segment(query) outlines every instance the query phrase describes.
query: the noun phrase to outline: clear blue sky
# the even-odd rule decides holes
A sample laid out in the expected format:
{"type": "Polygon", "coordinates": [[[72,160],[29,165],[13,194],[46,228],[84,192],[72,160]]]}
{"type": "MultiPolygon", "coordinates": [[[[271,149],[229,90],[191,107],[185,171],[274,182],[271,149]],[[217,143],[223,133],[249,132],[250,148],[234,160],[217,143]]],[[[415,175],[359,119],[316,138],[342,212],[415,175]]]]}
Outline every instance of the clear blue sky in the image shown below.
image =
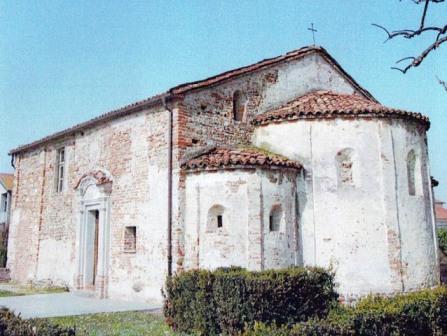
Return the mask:
{"type": "MultiPolygon", "coordinates": [[[[437,190],[438,197],[447,201],[447,95],[436,81],[435,76],[447,79],[447,45],[431,55],[423,65],[405,75],[389,69],[397,59],[416,54],[430,39],[418,41],[393,41],[383,44],[385,34],[370,23],[379,23],[391,28],[413,28],[419,19],[420,7],[407,0],[354,1],[350,0],[230,1],[171,1],[167,0],[127,1],[34,1],[6,0],[0,2],[0,171],[12,171],[7,153],[11,149],[118,107],[163,91],[177,84],[200,79],[227,70],[281,54],[313,42],[307,28],[312,21],[318,30],[316,43],[325,47],[358,82],[371,92],[378,100],[387,105],[421,112],[429,116],[432,122],[429,139],[432,173],[441,183],[437,190]]],[[[447,17],[447,5],[438,5],[438,11],[430,13],[430,21],[440,22],[447,17]]]]}

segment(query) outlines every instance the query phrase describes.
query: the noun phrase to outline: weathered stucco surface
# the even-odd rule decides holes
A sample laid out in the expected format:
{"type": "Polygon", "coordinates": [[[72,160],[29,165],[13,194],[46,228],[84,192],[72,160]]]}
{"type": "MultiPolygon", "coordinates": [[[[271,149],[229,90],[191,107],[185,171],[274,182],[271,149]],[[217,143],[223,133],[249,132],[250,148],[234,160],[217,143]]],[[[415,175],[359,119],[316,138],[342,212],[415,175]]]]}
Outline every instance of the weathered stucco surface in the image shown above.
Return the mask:
{"type": "MultiPolygon", "coordinates": [[[[173,271],[201,267],[214,268],[227,265],[239,265],[253,269],[299,265],[334,266],[341,292],[347,295],[408,290],[435,283],[437,278],[425,129],[410,121],[381,119],[324,120],[285,122],[256,128],[250,123],[255,116],[312,91],[325,90],[348,94],[357,92],[352,82],[317,52],[299,59],[289,60],[185,93],[168,103],[173,122],[172,203],[172,233],[173,271]],[[289,171],[260,169],[186,173],[179,168],[184,155],[209,144],[220,146],[250,144],[281,154],[302,164],[305,170],[293,174],[289,171]],[[416,195],[408,196],[407,155],[412,148],[418,160],[416,195]],[[222,206],[224,226],[213,232],[207,232],[208,212],[215,205],[222,206]],[[245,115],[241,121],[233,120],[233,95],[238,89],[245,98],[245,115]],[[281,210],[279,231],[269,232],[269,218],[274,207],[281,210]]],[[[140,300],[161,299],[161,288],[167,273],[168,205],[169,111],[160,107],[151,107],[100,124],[20,152],[15,157],[16,168],[8,262],[12,278],[18,281],[48,282],[80,287],[80,252],[84,235],[81,225],[88,201],[77,186],[96,170],[107,172],[111,178],[105,193],[98,192],[101,225],[107,225],[110,231],[104,244],[105,275],[100,280],[105,296],[140,300]],[[64,145],[66,150],[66,178],[63,192],[56,192],[55,183],[56,150],[64,145]],[[126,227],[136,227],[136,252],[124,251],[126,227]]]]}
{"type": "Polygon", "coordinates": [[[8,260],[13,278],[21,282],[32,281],[50,282],[54,284],[74,286],[76,273],[76,230],[80,222],[80,199],[75,186],[83,175],[100,168],[109,171],[113,178],[110,200],[110,238],[108,294],[112,297],[133,298],[160,298],[160,289],[164,281],[166,269],[167,195],[167,135],[165,125],[169,114],[163,110],[141,112],[106,124],[70,138],[26,154],[17,161],[16,181],[8,260]],[[66,145],[67,175],[66,184],[63,192],[57,193],[55,187],[55,172],[56,148],[66,145]],[[125,226],[137,226],[137,253],[123,253],[125,226]]]}
{"type": "Polygon", "coordinates": [[[239,266],[254,270],[259,270],[267,268],[277,268],[302,264],[300,247],[298,240],[298,218],[295,204],[297,177],[297,171],[249,169],[245,170],[189,173],[186,179],[186,194],[184,210],[185,216],[185,267],[189,269],[198,267],[212,269],[223,266],[239,266]],[[274,207],[280,207],[282,211],[279,231],[269,232],[269,218],[271,211],[274,207]],[[223,224],[221,228],[212,227],[214,218],[217,214],[221,214],[223,218],[223,224]],[[221,212],[212,212],[217,208],[222,208],[221,212]]]}
{"type": "Polygon", "coordinates": [[[334,267],[340,287],[340,292],[347,295],[361,295],[371,292],[388,293],[434,285],[438,281],[433,228],[425,130],[414,123],[388,120],[337,120],[301,121],[267,125],[256,129],[253,138],[253,143],[257,146],[276,152],[303,163],[307,173],[305,198],[299,201],[303,205],[302,224],[303,255],[305,264],[334,267]],[[352,184],[342,185],[338,177],[337,164],[337,154],[346,149],[350,149],[352,154],[352,184]],[[416,183],[417,195],[409,196],[407,172],[407,155],[413,148],[421,165],[416,183]]]}

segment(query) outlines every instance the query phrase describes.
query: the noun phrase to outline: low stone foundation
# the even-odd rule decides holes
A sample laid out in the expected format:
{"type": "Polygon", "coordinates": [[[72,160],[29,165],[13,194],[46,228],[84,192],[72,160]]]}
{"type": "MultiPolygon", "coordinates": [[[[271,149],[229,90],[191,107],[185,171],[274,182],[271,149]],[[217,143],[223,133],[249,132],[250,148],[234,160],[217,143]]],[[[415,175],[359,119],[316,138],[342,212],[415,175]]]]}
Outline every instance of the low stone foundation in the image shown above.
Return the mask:
{"type": "Polygon", "coordinates": [[[10,270],[7,268],[0,268],[0,282],[4,282],[9,281],[11,280],[10,275],[10,270]]]}

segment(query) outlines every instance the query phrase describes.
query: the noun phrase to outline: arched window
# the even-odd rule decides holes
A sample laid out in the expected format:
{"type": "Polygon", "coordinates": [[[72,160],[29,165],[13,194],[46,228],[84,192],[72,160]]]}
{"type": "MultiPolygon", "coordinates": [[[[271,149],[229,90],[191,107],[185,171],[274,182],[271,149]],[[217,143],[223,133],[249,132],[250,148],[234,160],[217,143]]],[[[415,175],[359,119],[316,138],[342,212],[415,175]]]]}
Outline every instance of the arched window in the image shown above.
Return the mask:
{"type": "Polygon", "coordinates": [[[238,90],[234,92],[233,97],[233,119],[236,121],[245,121],[246,102],[246,98],[244,94],[240,91],[238,90]]]}
{"type": "Polygon", "coordinates": [[[219,205],[214,205],[209,209],[208,213],[207,226],[206,231],[209,232],[214,232],[224,226],[224,213],[225,209],[223,206],[219,205]]]}
{"type": "Polygon", "coordinates": [[[337,167],[338,183],[339,186],[350,186],[354,185],[353,168],[354,163],[353,160],[353,149],[347,148],[338,152],[336,156],[337,167]]]}
{"type": "Polygon", "coordinates": [[[415,179],[416,163],[417,159],[414,150],[412,150],[408,153],[407,158],[407,169],[408,185],[409,195],[416,195],[416,183],[415,179]]]}
{"type": "Polygon", "coordinates": [[[282,216],[282,211],[281,206],[277,205],[275,205],[272,209],[270,213],[269,220],[269,228],[270,232],[275,232],[280,231],[280,227],[282,216]]]}

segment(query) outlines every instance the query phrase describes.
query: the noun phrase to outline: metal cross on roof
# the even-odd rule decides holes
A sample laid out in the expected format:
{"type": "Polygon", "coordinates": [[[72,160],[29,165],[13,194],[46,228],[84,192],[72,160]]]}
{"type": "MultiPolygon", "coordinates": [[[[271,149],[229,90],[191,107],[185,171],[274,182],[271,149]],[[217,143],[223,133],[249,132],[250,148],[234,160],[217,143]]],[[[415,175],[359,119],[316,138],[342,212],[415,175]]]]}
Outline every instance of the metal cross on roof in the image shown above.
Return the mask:
{"type": "Polygon", "coordinates": [[[312,23],[311,22],[311,27],[307,29],[312,32],[313,41],[313,45],[315,45],[316,44],[315,39],[315,32],[317,32],[319,31],[314,28],[314,24],[312,23]]]}

